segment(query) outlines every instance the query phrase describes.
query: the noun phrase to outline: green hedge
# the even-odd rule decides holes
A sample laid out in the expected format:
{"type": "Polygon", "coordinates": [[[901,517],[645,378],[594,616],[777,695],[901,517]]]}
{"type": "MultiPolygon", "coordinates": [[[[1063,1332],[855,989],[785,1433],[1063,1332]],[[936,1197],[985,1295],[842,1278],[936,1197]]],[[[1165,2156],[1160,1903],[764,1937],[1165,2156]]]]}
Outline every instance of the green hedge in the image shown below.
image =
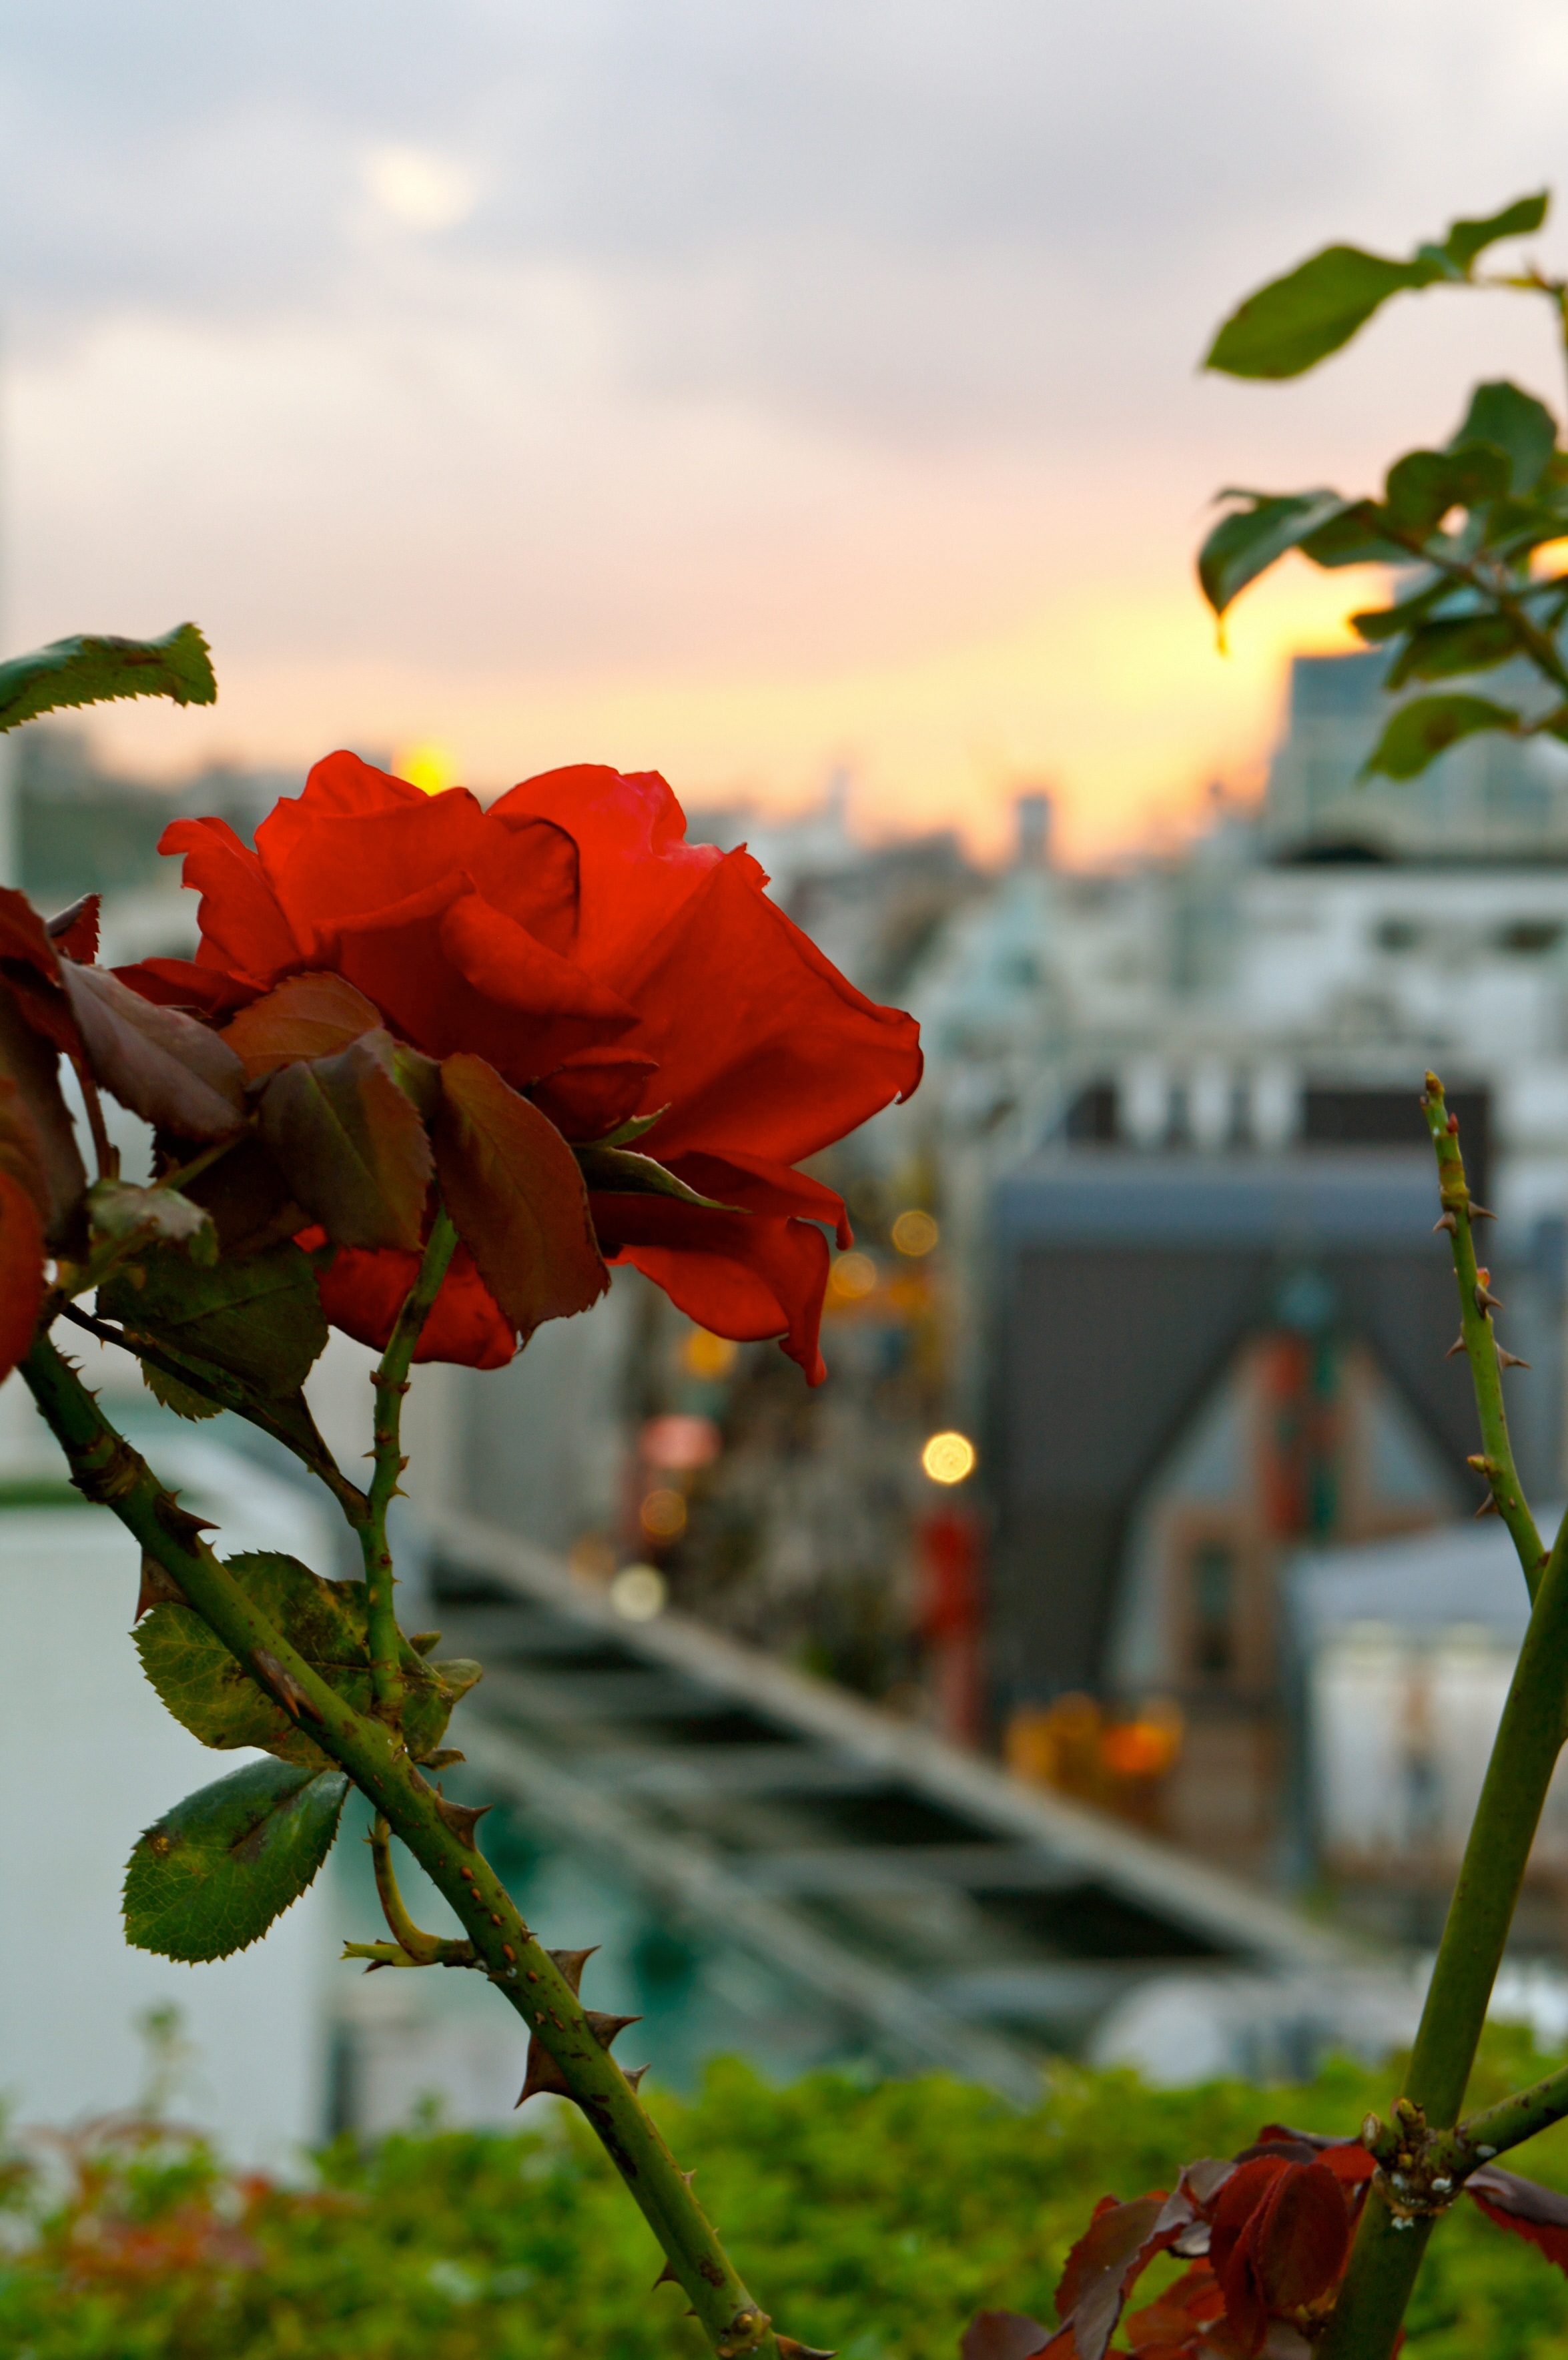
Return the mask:
{"type": "MultiPolygon", "coordinates": [[[[69,2202],[13,2172],[7,2202],[37,2232],[0,2260],[0,2350],[21,2360],[653,2360],[702,2350],[675,2288],[649,2294],[660,2256],[610,2169],[575,2120],[558,2117],[544,2128],[508,2135],[411,2131],[360,2154],[344,2141],[321,2155],[311,2189],[287,2191],[226,2176],[200,2150],[80,2141],[69,2202]]],[[[659,2106],[681,2160],[699,2165],[698,2191],[781,2328],[859,2360],[953,2360],[960,2329],[978,2306],[1006,2306],[1050,2319],[1054,2279],[1096,2196],[1168,2185],[1183,2159],[1235,2151],[1269,2118],[1342,2131],[1388,2101],[1389,2077],[1336,2065],[1304,2090],[1258,2092],[1237,2084],[1153,2093],[1125,2075],[1064,2074],[1038,2110],[1019,2115],[975,2089],[939,2080],[868,2086],[823,2073],[776,2091],[734,2062],[713,2067],[698,2098],[659,2106]]],[[[1529,2247],[1461,2204],[1433,2240],[1410,2320],[1410,2360],[1542,2360],[1568,2350],[1568,2282],[1529,2247]]],[[[1521,2035],[1492,2034],[1474,2086],[1478,2103],[1547,2069],[1521,2035]]],[[[1568,2187],[1568,2126],[1520,2152],[1520,2169],[1568,2187]]]]}

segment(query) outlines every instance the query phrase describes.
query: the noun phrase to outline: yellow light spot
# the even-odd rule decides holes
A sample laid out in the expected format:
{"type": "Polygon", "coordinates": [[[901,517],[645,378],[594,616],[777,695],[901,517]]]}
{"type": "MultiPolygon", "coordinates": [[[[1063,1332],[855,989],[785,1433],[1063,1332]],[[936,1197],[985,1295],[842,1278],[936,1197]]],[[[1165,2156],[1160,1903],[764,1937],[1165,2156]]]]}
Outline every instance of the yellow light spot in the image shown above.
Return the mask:
{"type": "Polygon", "coordinates": [[[733,1340],[719,1337],[699,1328],[686,1338],[681,1354],[683,1364],[688,1372],[701,1379],[710,1381],[721,1379],[729,1373],[736,1360],[738,1348],[733,1340]]]}
{"type": "Polygon", "coordinates": [[[927,1441],[921,1454],[922,1468],[931,1480],[945,1485],[958,1484],[972,1473],[977,1462],[977,1453],[972,1442],[961,1433],[950,1430],[932,1435],[927,1441]]]}
{"type": "Polygon", "coordinates": [[[457,782],[459,766],[457,757],[451,749],[435,743],[418,743],[404,748],[397,754],[394,774],[428,795],[439,794],[457,782]]]}
{"type": "Polygon", "coordinates": [[[645,1495],[639,1512],[639,1520],[645,1533],[651,1538],[662,1540],[675,1539],[683,1531],[687,1519],[686,1502],[679,1492],[671,1489],[660,1487],[645,1495]]]}
{"type": "Polygon", "coordinates": [[[626,1619],[637,1622],[648,1621],[657,1617],[665,1605],[668,1593],[664,1577],[652,1566],[638,1563],[625,1567],[610,1584],[610,1599],[615,1611],[626,1619]]]}
{"type": "Polygon", "coordinates": [[[940,1231],[938,1222],[923,1209],[911,1208],[900,1213],[893,1224],[890,1234],[893,1244],[899,1253],[910,1258],[920,1258],[931,1252],[939,1242],[940,1231]]]}
{"type": "Polygon", "coordinates": [[[876,1264],[868,1255],[859,1252],[849,1252],[838,1256],[832,1265],[829,1281],[831,1292],[843,1300],[861,1300],[874,1292],[877,1284],[878,1275],[876,1264]]]}

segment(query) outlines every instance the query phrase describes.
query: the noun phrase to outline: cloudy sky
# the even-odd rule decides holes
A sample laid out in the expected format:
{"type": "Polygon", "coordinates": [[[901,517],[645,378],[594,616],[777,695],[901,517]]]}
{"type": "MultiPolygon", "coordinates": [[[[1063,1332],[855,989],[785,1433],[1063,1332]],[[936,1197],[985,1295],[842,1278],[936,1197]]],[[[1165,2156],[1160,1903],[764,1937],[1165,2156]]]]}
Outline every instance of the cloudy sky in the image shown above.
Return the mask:
{"type": "MultiPolygon", "coordinates": [[[[1207,331],[1250,285],[1336,235],[1398,250],[1562,175],[1568,13],[1550,0],[276,0],[244,9],[197,0],[3,0],[0,577],[11,647],[87,628],[142,632],[194,616],[212,637],[223,694],[211,716],[123,708],[99,727],[117,758],[139,768],[434,743],[482,788],[573,758],[662,769],[687,797],[800,804],[844,761],[868,828],[953,819],[993,847],[1020,783],[1055,781],[1069,849],[1087,858],[1190,813],[1210,776],[1254,781],[1276,717],[1286,650],[1340,644],[1354,583],[1291,569],[1241,609],[1223,661],[1191,584],[1191,552],[1223,482],[1367,484],[1393,449],[1450,432],[1472,376],[1511,371],[1558,401],[1563,371],[1545,322],[1517,300],[1453,294],[1409,300],[1320,376],[1292,388],[1244,388],[1195,374],[1207,331]]],[[[1568,265],[1568,218],[1541,250],[1568,265]]]]}

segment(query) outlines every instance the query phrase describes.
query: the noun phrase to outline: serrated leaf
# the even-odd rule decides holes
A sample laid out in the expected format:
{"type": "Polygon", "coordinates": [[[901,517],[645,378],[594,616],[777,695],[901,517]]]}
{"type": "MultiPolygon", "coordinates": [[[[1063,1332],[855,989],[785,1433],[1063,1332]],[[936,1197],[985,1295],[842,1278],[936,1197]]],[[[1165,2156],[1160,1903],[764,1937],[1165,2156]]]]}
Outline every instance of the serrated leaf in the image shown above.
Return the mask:
{"type": "Polygon", "coordinates": [[[222,1037],[243,1063],[248,1081],[255,1082],[294,1062],[333,1055],[366,1033],[383,1028],[381,1011],[344,978],[330,971],[295,975],[245,1008],[224,1027],[222,1037]]]}
{"type": "Polygon", "coordinates": [[[434,1131],[436,1165],[446,1205],[487,1289],[525,1341],[542,1321],[583,1311],[605,1291],[609,1279],[593,1231],[583,1181],[572,1150],[549,1119],[509,1087],[483,1058],[461,1052],[441,1063],[442,1101],[434,1131]]]}
{"type": "Polygon", "coordinates": [[[1457,219],[1451,224],[1442,247],[1446,257],[1461,271],[1467,272],[1484,249],[1507,237],[1531,234],[1542,226],[1549,212],[1550,191],[1543,191],[1513,202],[1492,216],[1457,219]]]}
{"type": "Polygon", "coordinates": [[[60,956],[88,965],[96,959],[100,937],[101,896],[93,891],[84,895],[46,923],[46,933],[60,956]]]}
{"type": "Polygon", "coordinates": [[[82,1229],[81,1214],[88,1181],[71,1118],[59,1083],[59,1050],[28,1022],[8,985],[0,981],[0,1076],[14,1085],[18,1104],[32,1131],[44,1193],[40,1209],[49,1243],[60,1248],[75,1242],[82,1229]]]}
{"type": "Polygon", "coordinates": [[[217,690],[206,641],[195,624],[185,623],[158,639],[143,640],[107,636],[69,638],[0,665],[0,731],[7,731],[46,712],[108,701],[150,695],[166,696],[181,705],[215,703],[217,690]]]}
{"type": "Polygon", "coordinates": [[[1535,489],[1556,446],[1556,421],[1541,401],[1505,379],[1478,384],[1473,391],[1467,414],[1451,442],[1454,449],[1475,443],[1490,445],[1505,454],[1510,466],[1509,489],[1517,495],[1535,489]]]}
{"type": "MultiPolygon", "coordinates": [[[[309,1721],[298,1724],[281,1703],[253,1682],[193,1609],[172,1601],[158,1605],[136,1626],[134,1637],[146,1674],[170,1713],[204,1743],[219,1751],[254,1745],[291,1763],[320,1768],[330,1760],[310,1735],[309,1721]]],[[[250,1598],[326,1682],[359,1710],[368,1710],[372,1700],[364,1583],[326,1581],[291,1557],[274,1553],[251,1553],[229,1560],[228,1568],[250,1598]]],[[[480,1676],[477,1666],[457,1660],[446,1666],[424,1661],[400,1635],[399,1661],[405,1683],[403,1733],[412,1758],[421,1760],[440,1744],[453,1706],[480,1676]]]]}
{"type": "Polygon", "coordinates": [[[1421,288],[1449,274],[1435,255],[1401,263],[1348,245],[1334,245],[1318,252],[1291,271],[1260,288],[1243,301],[1220,328],[1203,366],[1243,378],[1278,380],[1299,376],[1345,344],[1389,298],[1402,291],[1421,288]]]}
{"type": "Polygon", "coordinates": [[[222,1415],[224,1404],[148,1361],[139,1362],[143,1382],[159,1404],[177,1415],[191,1422],[201,1422],[222,1415]]]}
{"type": "Polygon", "coordinates": [[[1419,698],[1400,708],[1388,721],[1376,748],[1362,770],[1362,777],[1381,774],[1399,781],[1418,776],[1436,757],[1461,739],[1484,731],[1517,732],[1519,717],[1514,711],[1484,698],[1461,694],[1419,698]]]}
{"type": "Polygon", "coordinates": [[[394,1041],[384,1029],[365,1034],[332,1056],[290,1064],[273,1074],[259,1099],[260,1130],[292,1194],[337,1244],[418,1251],[433,1160],[427,1129],[393,1072],[394,1041]]]}
{"type": "Polygon", "coordinates": [[[651,1157],[599,1144],[573,1143],[572,1151],[588,1189],[627,1194],[666,1196],[705,1210],[737,1210],[700,1194],[651,1157]]]}
{"type": "Polygon", "coordinates": [[[1454,507],[1470,508],[1505,495],[1510,484],[1510,464],[1508,454],[1486,442],[1468,442],[1445,452],[1417,450],[1405,454],[1388,470],[1385,489],[1385,512],[1394,527],[1424,541],[1454,507]]]}
{"type": "Polygon", "coordinates": [[[128,1329],[195,1361],[210,1361],[265,1394],[278,1399],[296,1394],[328,1338],[311,1264],[291,1241],[237,1261],[221,1260],[211,1269],[200,1269],[169,1247],[155,1247],[136,1264],[118,1271],[97,1293],[100,1309],[128,1329]]]}
{"type": "Polygon", "coordinates": [[[1321,527],[1344,512],[1349,504],[1330,489],[1295,495],[1247,495],[1252,505],[1227,514],[1206,537],[1198,558],[1198,574],[1203,591],[1216,616],[1222,616],[1242,589],[1321,527]]]}
{"type": "Polygon", "coordinates": [[[179,1011],[146,1000],[107,971],[66,962],[60,977],[95,1079],[125,1105],[157,1128],[194,1139],[212,1139],[236,1128],[245,1118],[244,1068],[239,1059],[217,1033],[179,1011]]]}
{"type": "Polygon", "coordinates": [[[1518,653],[1521,645],[1518,626],[1505,616],[1480,614],[1470,617],[1432,621],[1415,628],[1388,671],[1385,684],[1390,692],[1411,680],[1433,680],[1468,674],[1496,666],[1518,653]]]}
{"type": "Polygon", "coordinates": [[[158,1240],[181,1247],[193,1263],[211,1266],[217,1258],[217,1239],[211,1218],[205,1209],[173,1189],[101,1179],[87,1191],[87,1206],[90,1228],[95,1237],[114,1241],[139,1238],[147,1242],[158,1240]]]}
{"type": "Polygon", "coordinates": [[[194,1962],[229,1957],[256,1941],[315,1880],[335,1837],[349,1780],[336,1766],[318,1773],[274,1760],[249,1764],[184,1799],[142,1835],[133,1852],[125,1881],[123,1907],[127,1939],[134,1946],[171,1959],[194,1962]]]}

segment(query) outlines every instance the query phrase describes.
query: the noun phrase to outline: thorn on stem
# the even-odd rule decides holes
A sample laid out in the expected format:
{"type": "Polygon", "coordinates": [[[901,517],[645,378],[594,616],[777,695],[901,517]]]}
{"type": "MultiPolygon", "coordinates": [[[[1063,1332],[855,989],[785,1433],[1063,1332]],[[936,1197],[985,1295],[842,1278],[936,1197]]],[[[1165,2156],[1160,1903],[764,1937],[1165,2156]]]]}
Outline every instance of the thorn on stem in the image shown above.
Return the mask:
{"type": "Polygon", "coordinates": [[[1478,1219],[1483,1219],[1495,1221],[1497,1218],[1495,1212],[1472,1200],[1468,1208],[1470,1218],[1473,1222],[1478,1219]]]}
{"type": "Polygon", "coordinates": [[[1499,1346],[1497,1351],[1499,1365],[1503,1367],[1516,1367],[1529,1370],[1532,1365],[1527,1360],[1508,1351],[1499,1346]]]}
{"type": "Polygon", "coordinates": [[[435,1805],[438,1814],[450,1831],[469,1850],[477,1852],[474,1832],[476,1823],[495,1806],[467,1807],[452,1801],[438,1793],[435,1797],[435,1805]]]}
{"type": "Polygon", "coordinates": [[[1462,1332],[1444,1355],[1444,1360],[1450,1360],[1458,1354],[1467,1352],[1467,1345],[1462,1332]]]}
{"type": "Polygon", "coordinates": [[[305,1713],[319,1721],[322,1716],[299,1682],[276,1655],[267,1649],[258,1648],[253,1652],[252,1662],[255,1671],[296,1721],[305,1713]]]}
{"type": "Polygon", "coordinates": [[[1454,1214],[1450,1210],[1445,1210],[1433,1225],[1433,1233],[1443,1229],[1452,1236],[1457,1234],[1457,1223],[1454,1214]]]}
{"type": "Polygon", "coordinates": [[[1475,1509],[1473,1520],[1478,1521],[1489,1515],[1496,1514],[1499,1512],[1495,1497],[1489,1496],[1475,1509]]]}
{"type": "Polygon", "coordinates": [[[587,1961],[594,1955],[599,1945],[577,1950],[550,1950],[547,1953],[574,1994],[579,1995],[583,1968],[587,1961]]]}

